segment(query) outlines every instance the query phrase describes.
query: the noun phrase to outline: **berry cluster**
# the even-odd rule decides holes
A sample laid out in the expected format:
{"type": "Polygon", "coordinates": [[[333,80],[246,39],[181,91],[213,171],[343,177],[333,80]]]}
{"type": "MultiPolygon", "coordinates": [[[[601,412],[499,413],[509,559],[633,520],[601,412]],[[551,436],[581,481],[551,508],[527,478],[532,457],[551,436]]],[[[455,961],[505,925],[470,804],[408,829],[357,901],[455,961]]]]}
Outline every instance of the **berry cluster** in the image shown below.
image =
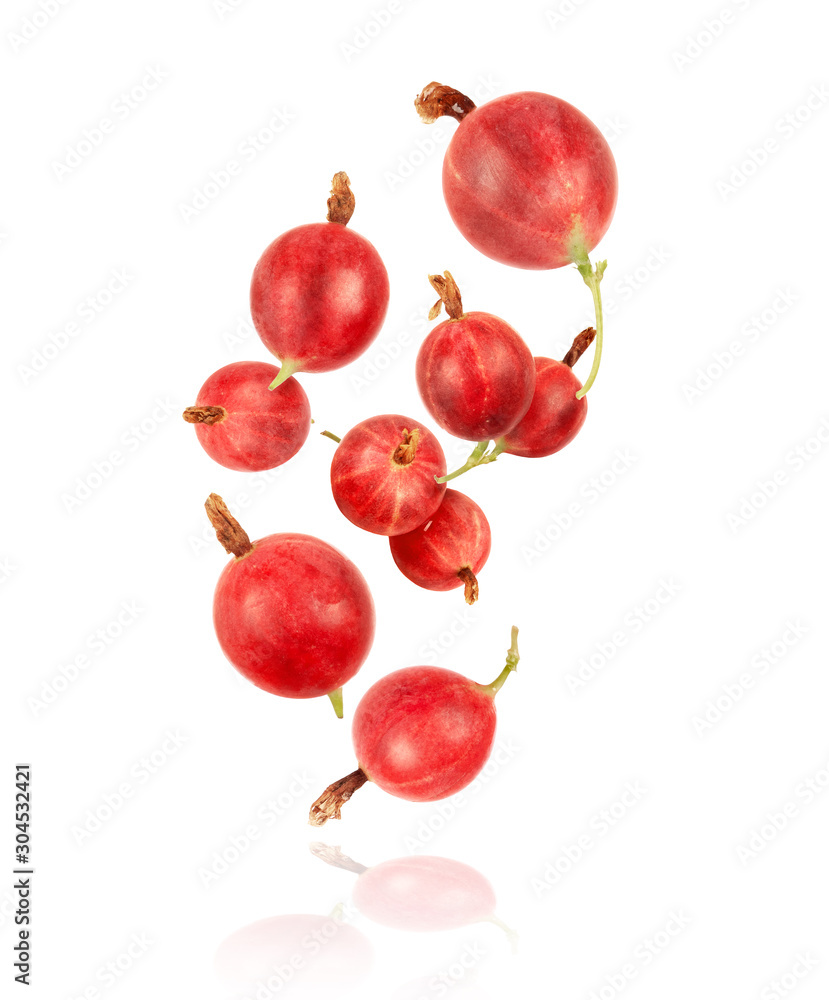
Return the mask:
{"type": "MultiPolygon", "coordinates": [[[[393,561],[409,580],[430,591],[462,588],[468,604],[479,599],[478,576],[490,553],[491,528],[479,505],[445,483],[504,454],[533,458],[550,456],[572,441],[586,420],[586,394],[595,379],[601,356],[603,328],[600,285],[607,261],[592,265],[588,256],[610,225],[617,196],[616,168],[609,147],[598,129],[577,109],[555,97],[531,91],[507,95],[478,108],[460,92],[433,82],[414,101],[419,115],[427,124],[446,114],[460,122],[443,161],[443,192],[453,222],[472,245],[496,261],[526,269],[554,269],[573,263],[592,292],[597,324],[579,334],[563,360],[534,356],[520,335],[503,319],[485,312],[465,312],[457,283],[448,270],[428,277],[438,297],[429,319],[447,314],[420,345],[414,373],[425,408],[442,431],[475,444],[465,464],[449,473],[440,441],[421,421],[395,413],[364,419],[336,441],[330,476],[333,499],[346,518],[363,530],[388,537],[393,561]],[[595,340],[593,369],[583,386],[572,367],[595,340]]],[[[356,204],[346,173],[334,175],[326,222],[299,226],[279,236],[266,249],[254,268],[250,299],[254,327],[279,364],[235,362],[211,374],[184,415],[210,458],[233,470],[257,472],[285,464],[305,444],[311,425],[309,400],[294,375],[335,370],[359,358],[380,332],[389,302],[389,275],[374,245],[348,227],[356,204]]],[[[342,687],[364,663],[374,639],[375,609],[367,583],[355,565],[327,542],[304,534],[278,533],[252,543],[219,496],[211,493],[205,507],[219,539],[233,558],[219,578],[214,600],[214,624],[221,648],[236,668],[262,690],[293,699],[327,695],[342,718],[342,687]]],[[[426,801],[450,796],[470,783],[486,762],[495,734],[494,696],[519,661],[515,627],[505,668],[494,682],[484,686],[446,669],[418,666],[392,672],[370,688],[356,709],[352,733],[359,768],[327,789],[310,810],[310,823],[322,826],[366,780],[403,799],[426,801]]]]}

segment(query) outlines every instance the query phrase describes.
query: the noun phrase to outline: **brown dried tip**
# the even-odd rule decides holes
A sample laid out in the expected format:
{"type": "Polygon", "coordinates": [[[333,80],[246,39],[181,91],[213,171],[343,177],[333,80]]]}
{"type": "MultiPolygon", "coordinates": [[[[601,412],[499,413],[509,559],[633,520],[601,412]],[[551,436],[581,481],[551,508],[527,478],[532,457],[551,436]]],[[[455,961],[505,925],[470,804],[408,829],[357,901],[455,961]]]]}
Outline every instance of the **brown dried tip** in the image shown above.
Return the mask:
{"type": "Polygon", "coordinates": [[[460,122],[468,114],[477,107],[471,99],[455,89],[433,81],[425,87],[417,97],[414,103],[417,111],[424,123],[429,124],[434,123],[440,116],[449,116],[460,122]]]}
{"type": "Polygon", "coordinates": [[[479,585],[476,576],[470,567],[465,567],[458,571],[457,575],[464,583],[464,595],[467,604],[472,605],[478,600],[479,594],[479,585]]]}
{"type": "Polygon", "coordinates": [[[348,176],[343,170],[334,175],[332,183],[331,195],[327,203],[328,208],[327,221],[347,225],[351,218],[355,207],[355,197],[349,186],[350,182],[348,176]]]}
{"type": "Polygon", "coordinates": [[[450,272],[444,271],[443,275],[429,275],[429,280],[434,290],[439,294],[440,298],[431,309],[429,313],[429,319],[433,320],[439,315],[442,304],[451,319],[460,319],[463,315],[463,308],[459,289],[450,272]]]}
{"type": "Polygon", "coordinates": [[[410,432],[405,428],[402,433],[402,440],[393,454],[393,459],[397,465],[409,465],[414,459],[419,439],[420,430],[417,427],[410,432]]]}
{"type": "Polygon", "coordinates": [[[314,856],[334,867],[360,874],[368,870],[367,867],[355,861],[343,853],[339,847],[333,847],[321,842],[315,842],[309,845],[309,849],[314,856]]]}
{"type": "Polygon", "coordinates": [[[562,363],[572,368],[592,342],[596,335],[596,330],[592,327],[588,327],[577,335],[573,342],[571,347],[562,360],[562,363]]]}
{"type": "Polygon", "coordinates": [[[192,424],[198,424],[213,425],[223,420],[227,414],[225,409],[220,406],[209,406],[203,407],[194,406],[186,408],[182,415],[185,421],[192,424]]]}
{"type": "Polygon", "coordinates": [[[252,550],[253,546],[248,535],[232,515],[221,497],[212,492],[205,503],[205,509],[219,541],[228,553],[240,558],[252,550]]]}
{"type": "Polygon", "coordinates": [[[330,818],[341,819],[341,808],[351,797],[368,779],[364,772],[360,768],[330,785],[316,801],[312,806],[309,815],[309,824],[316,827],[323,826],[330,818]]]}

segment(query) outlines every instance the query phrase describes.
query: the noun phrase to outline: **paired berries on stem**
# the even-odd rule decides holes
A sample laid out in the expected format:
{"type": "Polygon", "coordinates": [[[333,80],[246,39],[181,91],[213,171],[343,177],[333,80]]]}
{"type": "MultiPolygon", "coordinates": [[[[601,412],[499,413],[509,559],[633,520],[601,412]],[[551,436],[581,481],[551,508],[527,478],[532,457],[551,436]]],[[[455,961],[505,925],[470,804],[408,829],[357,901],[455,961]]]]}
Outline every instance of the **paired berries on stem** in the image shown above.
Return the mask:
{"type": "Polygon", "coordinates": [[[505,668],[490,685],[480,685],[453,671],[431,666],[408,667],[391,673],[373,685],[362,698],[355,713],[352,731],[353,744],[359,764],[355,771],[329,786],[310,809],[309,824],[322,827],[330,818],[341,818],[341,807],[366,781],[371,781],[390,794],[412,801],[433,801],[457,793],[475,778],[489,757],[494,740],[496,725],[494,698],[519,661],[517,642],[518,629],[513,627],[505,668]]]}
{"type": "Polygon", "coordinates": [[[614,157],[602,133],[581,111],[557,97],[537,92],[520,92],[498,97],[480,107],[454,89],[432,81],[416,98],[415,107],[424,122],[431,123],[446,115],[460,123],[444,156],[442,182],[445,202],[456,227],[475,248],[496,261],[524,269],[550,269],[575,264],[592,293],[596,314],[596,346],[592,371],[579,396],[590,390],[598,371],[603,341],[603,322],[599,287],[607,262],[591,265],[588,255],[604,236],[612,219],[618,194],[618,179],[614,157]]]}

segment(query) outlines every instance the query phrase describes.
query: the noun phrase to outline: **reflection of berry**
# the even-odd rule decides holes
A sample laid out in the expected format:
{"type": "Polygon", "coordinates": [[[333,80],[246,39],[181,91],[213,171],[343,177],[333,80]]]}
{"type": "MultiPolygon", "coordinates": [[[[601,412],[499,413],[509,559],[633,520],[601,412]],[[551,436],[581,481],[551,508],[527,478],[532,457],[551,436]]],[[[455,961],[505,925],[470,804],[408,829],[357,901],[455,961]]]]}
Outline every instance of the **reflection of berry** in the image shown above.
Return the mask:
{"type": "Polygon", "coordinates": [[[373,951],[367,938],[357,929],[334,918],[320,915],[294,914],[277,916],[255,922],[231,934],[218,948],[215,959],[216,973],[227,988],[240,991],[264,990],[266,996],[279,995],[283,989],[288,996],[330,997],[332,988],[343,991],[354,987],[366,978],[373,963],[373,951]],[[294,994],[294,987],[300,988],[301,994],[294,994]]]}

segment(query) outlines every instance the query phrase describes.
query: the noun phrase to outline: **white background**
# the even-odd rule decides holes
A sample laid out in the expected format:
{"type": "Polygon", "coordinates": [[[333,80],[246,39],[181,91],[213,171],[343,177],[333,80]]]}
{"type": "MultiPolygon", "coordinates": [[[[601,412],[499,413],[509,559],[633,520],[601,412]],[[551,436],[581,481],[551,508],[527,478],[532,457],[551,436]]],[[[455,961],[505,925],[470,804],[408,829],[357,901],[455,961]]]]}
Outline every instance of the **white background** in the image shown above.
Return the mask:
{"type": "MultiPolygon", "coordinates": [[[[434,983],[474,944],[485,953],[451,996],[772,998],[776,980],[805,1000],[829,992],[826,849],[829,815],[826,649],[827,346],[825,321],[826,11],[817,2],[517,3],[319,3],[69,0],[24,43],[17,37],[40,9],[33,0],[3,6],[2,398],[5,411],[3,512],[4,730],[2,977],[12,983],[13,763],[31,761],[34,787],[34,997],[221,997],[212,958],[224,937],[254,920],[280,914],[327,913],[347,899],[355,876],[326,867],[307,848],[321,838],[367,865],[416,852],[460,859],[492,881],[501,918],[521,936],[517,954],[492,924],[420,936],[351,918],[376,949],[370,976],[351,997],[412,997],[441,995],[434,983]],[[316,434],[279,474],[251,477],[212,464],[178,415],[211,371],[233,360],[269,358],[248,322],[250,270],[267,243],[288,227],[323,218],[332,173],[347,169],[358,199],[352,227],[373,241],[391,273],[391,309],[377,343],[351,369],[303,378],[318,429],[343,432],[366,415],[392,411],[424,419],[412,372],[432,295],[425,275],[450,268],[469,308],[491,311],[516,326],[536,353],[560,356],[590,317],[590,294],[574,271],[522,272],[482,258],[453,228],[440,195],[440,158],[455,124],[421,125],[411,100],[433,78],[483,99],[520,89],[544,90],[573,102],[607,133],[619,166],[620,196],[614,223],[593,259],[605,256],[606,352],[583,432],[563,453],[541,462],[505,457],[457,482],[484,507],[493,528],[493,553],[481,577],[481,602],[468,614],[459,593],[421,592],[395,570],[384,539],[357,530],[336,511],[327,482],[332,443],[316,434]],[[279,530],[306,531],[336,544],[363,569],[376,598],[379,630],[369,661],[345,690],[347,720],[337,722],[326,699],[283,702],[248,685],[223,658],[211,629],[211,592],[227,557],[206,529],[202,505],[209,491],[222,493],[254,538],[279,530]],[[520,626],[521,666],[498,697],[499,735],[512,756],[453,811],[396,800],[368,785],[324,831],[306,827],[307,808],[324,786],[354,767],[348,720],[363,691],[389,670],[429,660],[487,682],[500,670],[511,624],[520,626]],[[647,790],[604,837],[594,820],[631,782],[647,790]],[[253,824],[259,839],[208,886],[200,874],[253,824]],[[104,116],[116,127],[70,171],[60,165],[104,116]],[[641,957],[674,910],[690,922],[650,962],[641,957]],[[82,827],[125,782],[132,796],[90,836],[82,827]],[[253,157],[239,151],[278,111],[288,124],[253,157]],[[234,158],[242,170],[193,213],[199,191],[234,158]],[[153,69],[162,81],[126,114],[121,99],[153,69]],[[185,741],[148,776],[138,761],[163,748],[168,731],[185,741]],[[785,830],[766,829],[752,859],[739,849],[791,801],[785,830]],[[555,867],[584,833],[592,845],[555,884],[555,867]],[[731,708],[722,689],[746,673],[753,684],[731,708]],[[151,943],[122,959],[114,984],[105,971],[139,934],[151,943]],[[818,961],[805,978],[781,980],[801,953],[818,961]],[[257,811],[280,793],[288,808],[269,826],[257,811]],[[704,732],[694,723],[722,695],[723,717],[704,732]],[[786,650],[764,673],[755,655],[777,642],[786,650]],[[89,637],[107,625],[120,635],[96,654],[89,637]],[[568,680],[593,655],[594,676],[576,691],[568,680]],[[138,606],[127,626],[112,626],[124,602],[138,606]],[[115,269],[129,278],[116,296],[105,291],[115,269]],[[114,450],[122,459],[106,478],[95,476],[114,450]],[[79,479],[96,486],[73,505],[79,479]],[[619,972],[629,964],[636,976],[621,990],[619,972]],[[589,481],[605,476],[599,499],[589,481]]],[[[469,447],[441,435],[452,466],[469,447]]]]}

